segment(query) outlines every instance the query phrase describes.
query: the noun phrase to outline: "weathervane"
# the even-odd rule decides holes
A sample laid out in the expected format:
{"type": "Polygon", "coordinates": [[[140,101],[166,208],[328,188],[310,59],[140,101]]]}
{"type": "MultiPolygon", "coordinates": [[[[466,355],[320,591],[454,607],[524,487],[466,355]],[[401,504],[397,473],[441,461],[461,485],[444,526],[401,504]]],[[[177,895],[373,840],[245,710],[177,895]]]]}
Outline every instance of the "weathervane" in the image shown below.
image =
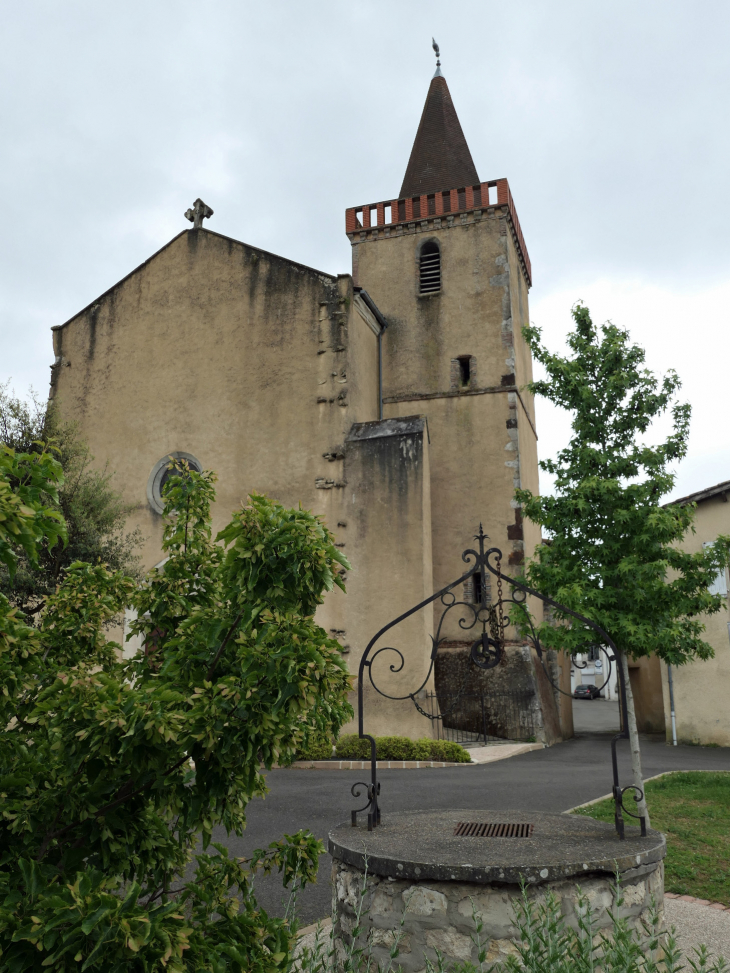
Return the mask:
{"type": "Polygon", "coordinates": [[[440,55],[439,46],[432,36],[432,46],[435,53],[437,59],[436,63],[437,67],[434,77],[441,75],[440,66],[440,55]]]}

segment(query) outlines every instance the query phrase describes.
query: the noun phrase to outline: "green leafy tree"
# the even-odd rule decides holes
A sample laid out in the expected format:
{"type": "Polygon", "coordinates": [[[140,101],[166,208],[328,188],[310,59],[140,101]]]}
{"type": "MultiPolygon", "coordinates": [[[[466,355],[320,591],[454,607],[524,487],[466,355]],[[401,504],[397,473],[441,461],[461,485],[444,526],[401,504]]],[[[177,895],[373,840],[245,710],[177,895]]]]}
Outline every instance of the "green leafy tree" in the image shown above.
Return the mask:
{"type": "MultiPolygon", "coordinates": [[[[627,690],[634,784],[641,787],[640,753],[627,659],[655,655],[674,666],[713,656],[713,648],[703,640],[703,616],[722,610],[724,600],[707,589],[728,561],[730,538],[720,537],[713,547],[691,555],[679,546],[693,526],[694,506],[661,505],[676,480],[671,466],[686,456],[691,406],[675,401],[680,382],[674,371],[659,379],[644,367],[645,351],[630,342],[628,333],[609,322],[597,330],[586,307],[578,303],[573,310],[575,327],[568,337],[569,355],[553,355],[543,345],[538,327],[522,329],[535,357],[544,367],[548,377],[531,383],[530,390],[572,413],[572,439],[554,460],[541,461],[541,468],[555,477],[555,495],[539,497],[524,489],[515,494],[526,516],[550,532],[551,543],[540,547],[527,567],[527,577],[536,588],[602,626],[617,645],[627,690]],[[663,443],[651,446],[646,440],[654,420],[671,410],[672,430],[663,443]]],[[[596,639],[590,630],[567,617],[564,624],[541,626],[540,636],[546,645],[572,653],[583,651],[596,639]]]]}
{"type": "MultiPolygon", "coordinates": [[[[250,879],[256,870],[280,870],[284,883],[299,887],[315,878],[321,845],[309,832],[285,837],[246,862],[230,858],[224,846],[210,844],[214,826],[239,835],[245,827],[247,802],[267,791],[262,769],[292,761],[309,734],[336,733],[353,712],[347,701],[349,679],[340,646],[315,623],[313,615],[326,590],[342,583],[335,569],[348,564],[324,526],[314,515],[254,495],[213,542],[210,523],[214,476],[181,468],[167,486],[164,537],[165,563],[141,582],[102,564],[73,563],[33,626],[0,594],[0,941],[0,973],[55,971],[275,971],[289,968],[296,923],[268,916],[257,904],[250,879]],[[105,623],[129,604],[138,610],[137,632],[144,637],[145,651],[126,661],[105,634],[105,623]]],[[[46,452],[19,455],[3,447],[0,469],[0,556],[12,575],[21,552],[34,563],[40,549],[63,540],[64,522],[54,505],[62,484],[61,465],[46,452]]]]}
{"type": "Polygon", "coordinates": [[[138,561],[134,551],[140,540],[140,532],[125,532],[125,524],[131,508],[112,487],[113,473],[107,468],[99,470],[92,466],[93,457],[74,423],[62,423],[54,406],[41,402],[33,392],[24,400],[10,394],[7,383],[0,386],[0,442],[22,454],[32,454],[51,450],[61,465],[64,476],[58,491],[57,503],[67,526],[66,543],[60,544],[39,543],[34,562],[24,550],[19,553],[15,572],[12,578],[7,568],[0,567],[0,589],[16,607],[32,618],[40,613],[47,597],[55,591],[65,569],[78,560],[106,564],[110,569],[136,573],[138,561]]]}

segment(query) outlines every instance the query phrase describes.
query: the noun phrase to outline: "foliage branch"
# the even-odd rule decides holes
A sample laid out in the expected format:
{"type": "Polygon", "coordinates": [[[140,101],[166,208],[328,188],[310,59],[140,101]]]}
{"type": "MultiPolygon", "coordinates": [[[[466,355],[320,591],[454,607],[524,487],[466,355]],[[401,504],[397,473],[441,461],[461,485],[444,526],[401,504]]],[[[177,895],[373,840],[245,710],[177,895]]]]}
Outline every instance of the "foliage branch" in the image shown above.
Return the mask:
{"type": "Polygon", "coordinates": [[[55,407],[42,401],[31,391],[27,399],[21,399],[10,393],[6,384],[0,384],[0,441],[20,454],[49,454],[59,461],[63,476],[57,484],[54,501],[66,524],[65,544],[54,544],[52,535],[46,540],[40,539],[31,556],[25,549],[19,550],[12,576],[6,565],[0,563],[0,591],[8,597],[12,604],[33,619],[42,611],[47,597],[53,594],[65,570],[77,560],[104,565],[136,575],[138,561],[135,550],[140,540],[139,531],[126,532],[125,523],[131,508],[113,488],[113,474],[108,468],[96,469],[88,446],[81,437],[76,423],[63,423],[55,407]]]}
{"type": "MultiPolygon", "coordinates": [[[[208,970],[214,973],[287,969],[296,925],[267,915],[253,897],[252,874],[279,869],[285,882],[299,886],[315,879],[321,843],[304,831],[280,841],[246,862],[231,858],[212,832],[242,834],[249,800],[267,791],[262,769],[292,761],[308,733],[336,733],[352,713],[347,700],[349,681],[340,646],[315,623],[313,615],[326,590],[343,583],[336,570],[348,564],[323,524],[307,511],[287,509],[263,496],[253,496],[213,542],[209,509],[215,497],[213,474],[191,471],[181,464],[165,489],[164,564],[140,581],[100,564],[72,563],[34,627],[0,594],[0,664],[4,690],[0,696],[0,973],[51,970],[208,970]],[[108,639],[105,626],[129,605],[138,613],[133,632],[142,638],[145,650],[125,660],[118,645],[108,639]]],[[[20,455],[4,448],[0,470],[0,553],[11,571],[20,550],[33,560],[41,545],[63,537],[63,520],[53,505],[62,481],[60,464],[46,452],[20,455]]]]}
{"type": "MultiPolygon", "coordinates": [[[[676,482],[672,466],[686,456],[691,412],[689,404],[675,401],[681,382],[673,371],[660,379],[644,367],[645,351],[630,342],[628,332],[608,322],[597,330],[585,305],[573,307],[574,329],[568,336],[569,356],[552,354],[542,345],[540,328],[527,327],[522,330],[536,360],[545,367],[546,379],[532,382],[529,389],[572,414],[572,439],[555,459],[542,460],[541,469],[555,477],[554,495],[536,496],[528,490],[516,491],[525,516],[549,531],[549,542],[538,549],[526,572],[534,587],[597,623],[610,635],[622,653],[634,658],[655,655],[674,665],[713,656],[713,648],[703,639],[704,617],[722,610],[724,598],[709,591],[719,572],[726,567],[730,553],[730,538],[721,535],[712,546],[692,553],[679,546],[693,529],[695,504],[661,504],[676,482]],[[670,410],[673,428],[663,443],[652,446],[644,440],[653,423],[670,410]]],[[[539,635],[546,645],[572,653],[584,651],[595,638],[591,631],[569,619],[571,625],[541,625],[539,635]]]]}

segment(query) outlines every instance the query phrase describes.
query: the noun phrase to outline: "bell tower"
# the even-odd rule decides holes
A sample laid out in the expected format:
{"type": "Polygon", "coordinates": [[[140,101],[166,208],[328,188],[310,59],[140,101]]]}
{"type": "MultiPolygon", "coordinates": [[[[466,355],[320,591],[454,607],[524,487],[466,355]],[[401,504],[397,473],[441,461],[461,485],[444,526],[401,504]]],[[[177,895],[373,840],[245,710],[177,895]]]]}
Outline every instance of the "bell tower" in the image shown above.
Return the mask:
{"type": "Polygon", "coordinates": [[[480,180],[445,79],[439,66],[432,79],[398,198],[347,209],[345,229],[352,245],[354,283],[365,289],[388,324],[382,338],[383,418],[425,415],[430,439],[431,511],[434,588],[439,589],[465,570],[459,558],[480,523],[510,563],[503,568],[513,574],[539,541],[539,528],[522,522],[521,510],[514,500],[515,486],[538,491],[537,438],[533,398],[525,387],[532,377],[531,356],[520,331],[528,321],[528,294],[531,283],[530,261],[507,179],[480,180]]]}

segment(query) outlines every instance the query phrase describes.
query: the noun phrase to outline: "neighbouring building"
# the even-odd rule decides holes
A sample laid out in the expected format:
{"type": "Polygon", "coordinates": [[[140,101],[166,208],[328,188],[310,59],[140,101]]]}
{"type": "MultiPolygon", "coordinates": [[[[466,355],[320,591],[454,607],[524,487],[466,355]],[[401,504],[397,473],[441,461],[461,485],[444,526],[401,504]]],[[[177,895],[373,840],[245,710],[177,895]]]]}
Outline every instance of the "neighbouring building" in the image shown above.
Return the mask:
{"type": "MultiPolygon", "coordinates": [[[[462,557],[480,523],[504,553],[505,569],[514,572],[539,541],[539,527],[524,522],[513,496],[517,485],[538,491],[537,438],[534,402],[525,387],[531,378],[531,356],[520,330],[528,321],[529,257],[507,179],[480,180],[443,77],[439,69],[432,80],[399,196],[346,210],[345,229],[352,246],[352,274],[330,275],[211,231],[202,224],[213,212],[200,201],[185,215],[195,223],[55,331],[51,394],[65,418],[77,420],[99,464],[109,464],[126,499],[136,507],[130,522],[146,537],[142,560],[148,569],[161,560],[161,487],[171,456],[184,457],[195,467],[216,470],[219,480],[213,527],[220,528],[249,492],[264,492],[288,505],[302,504],[324,518],[353,566],[346,579],[348,594],[330,594],[317,617],[345,645],[353,672],[370,637],[384,624],[465,572],[462,557]]],[[[385,652],[378,661],[380,683],[393,695],[409,694],[426,676],[437,612],[414,616],[392,636],[406,659],[402,672],[391,672],[385,652]]],[[[514,638],[512,662],[534,694],[546,742],[573,734],[570,700],[557,695],[537,670],[534,655],[514,638]]],[[[421,736],[431,728],[410,701],[394,703],[368,693],[369,730],[421,736]]],[[[444,630],[452,663],[466,671],[470,641],[454,619],[444,630]]],[[[570,691],[569,666],[553,659],[564,689],[570,691]]],[[[438,689],[431,676],[423,691],[438,689]]]]}
{"type": "MultiPolygon", "coordinates": [[[[724,597],[724,610],[703,619],[706,626],[704,638],[714,649],[714,658],[671,667],[677,739],[679,743],[730,746],[730,613],[728,605],[728,574],[726,569],[718,574],[711,591],[724,597]]],[[[725,481],[707,489],[694,493],[674,502],[679,504],[696,503],[695,532],[688,535],[682,546],[689,552],[694,552],[712,544],[719,535],[730,536],[730,481],[725,481]]],[[[653,696],[661,692],[667,740],[672,741],[671,708],[668,665],[657,662],[661,682],[654,680],[653,696]]]]}

